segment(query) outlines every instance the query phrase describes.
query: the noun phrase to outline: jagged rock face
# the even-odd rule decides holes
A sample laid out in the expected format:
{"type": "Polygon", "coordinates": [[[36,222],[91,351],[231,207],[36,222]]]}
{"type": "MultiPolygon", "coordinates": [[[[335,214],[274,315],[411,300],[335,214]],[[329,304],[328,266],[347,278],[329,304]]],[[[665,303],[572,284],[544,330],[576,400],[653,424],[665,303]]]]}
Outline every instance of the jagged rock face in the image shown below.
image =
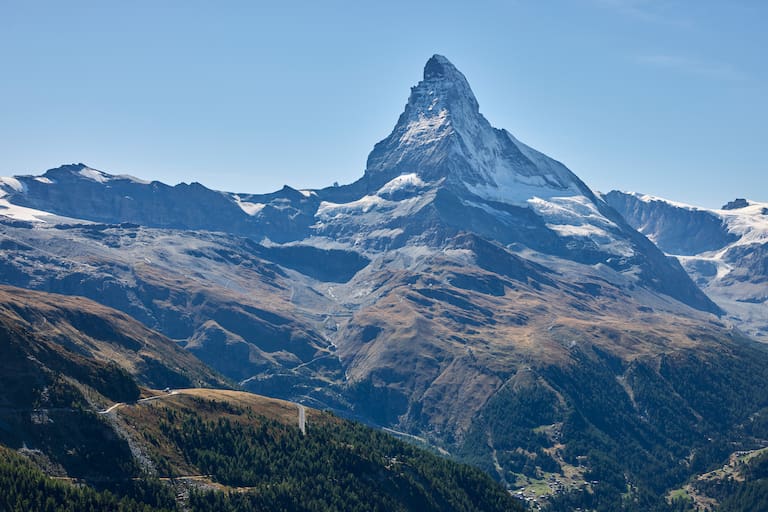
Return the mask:
{"type": "Polygon", "coordinates": [[[465,77],[444,56],[434,55],[426,64],[422,81],[412,89],[409,100],[392,133],[385,139],[377,144],[369,156],[365,176],[369,192],[373,192],[391,180],[401,175],[416,172],[423,181],[434,182],[444,179],[463,193],[472,190],[506,203],[530,198],[523,196],[533,189],[560,192],[564,195],[586,192],[587,188],[566,168],[523,145],[505,131],[494,129],[480,113],[478,103],[465,77]],[[523,195],[519,195],[519,189],[524,189],[523,195]]]}
{"type": "Polygon", "coordinates": [[[399,175],[415,172],[425,181],[433,182],[444,179],[463,193],[468,189],[492,194],[496,191],[498,201],[507,203],[523,198],[513,188],[529,188],[556,191],[566,195],[587,192],[586,187],[565,167],[545,158],[520,143],[505,131],[494,129],[480,113],[478,104],[464,76],[443,56],[435,55],[426,64],[422,81],[412,89],[407,105],[392,133],[385,139],[377,144],[369,156],[365,177],[372,192],[399,175]]]}
{"type": "Polygon", "coordinates": [[[729,202],[720,210],[705,209],[639,194],[612,191],[605,196],[606,201],[622,214],[631,225],[646,235],[668,254],[677,256],[696,283],[726,311],[733,322],[751,336],[768,342],[768,293],[765,288],[768,277],[768,218],[765,204],[739,199],[729,202]]]}

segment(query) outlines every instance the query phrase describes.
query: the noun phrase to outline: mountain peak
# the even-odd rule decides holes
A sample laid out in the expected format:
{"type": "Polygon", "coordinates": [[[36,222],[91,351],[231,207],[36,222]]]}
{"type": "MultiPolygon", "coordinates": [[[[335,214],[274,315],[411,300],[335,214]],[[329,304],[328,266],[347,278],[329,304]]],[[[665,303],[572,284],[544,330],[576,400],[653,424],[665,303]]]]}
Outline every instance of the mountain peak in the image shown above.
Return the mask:
{"type": "Polygon", "coordinates": [[[423,80],[441,79],[458,76],[464,77],[453,64],[445,57],[436,53],[425,64],[423,80]]]}
{"type": "Polygon", "coordinates": [[[493,201],[526,205],[531,196],[546,197],[554,195],[591,194],[579,180],[561,164],[522,144],[505,131],[495,129],[480,112],[478,103],[465,77],[446,57],[436,54],[429,59],[424,68],[423,79],[413,87],[404,111],[390,135],[375,146],[368,159],[365,178],[368,189],[373,191],[402,174],[416,173],[424,182],[438,182],[444,179],[446,183],[469,190],[476,195],[493,201]]]}
{"type": "Polygon", "coordinates": [[[465,116],[479,115],[479,109],[477,101],[464,75],[444,56],[435,54],[425,64],[422,81],[412,88],[407,108],[410,107],[413,112],[435,116],[442,114],[447,114],[454,117],[460,113],[465,116]]]}
{"type": "MultiPolygon", "coordinates": [[[[481,133],[493,129],[480,113],[478,103],[465,77],[446,57],[437,54],[429,58],[424,67],[423,79],[413,86],[405,108],[391,134],[377,145],[369,156],[366,174],[370,186],[378,187],[400,174],[416,172],[427,181],[434,181],[443,178],[458,178],[447,163],[460,153],[460,147],[468,147],[466,141],[476,139],[481,133]]],[[[471,173],[473,169],[465,169],[471,173]]]]}

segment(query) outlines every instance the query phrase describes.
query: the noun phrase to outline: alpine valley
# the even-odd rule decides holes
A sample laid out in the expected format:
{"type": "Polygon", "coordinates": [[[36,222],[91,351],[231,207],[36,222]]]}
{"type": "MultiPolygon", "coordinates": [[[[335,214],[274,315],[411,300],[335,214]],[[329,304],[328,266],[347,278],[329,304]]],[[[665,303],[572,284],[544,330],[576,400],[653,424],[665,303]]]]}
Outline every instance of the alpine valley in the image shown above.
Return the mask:
{"type": "MultiPolygon", "coordinates": [[[[65,165],[38,176],[17,176],[0,180],[0,278],[7,287],[14,314],[31,323],[23,305],[27,296],[53,306],[82,300],[95,315],[130,323],[132,344],[151,338],[164,347],[142,356],[131,352],[118,374],[148,388],[232,385],[251,392],[301,404],[369,424],[478,467],[531,506],[551,510],[683,510],[715,506],[723,499],[683,490],[733,456],[768,446],[768,348],[747,335],[765,335],[765,327],[734,326],[731,298],[764,308],[765,258],[728,277],[721,268],[732,268],[727,255],[713,262],[713,252],[744,250],[719,216],[708,217],[697,241],[666,234],[663,211],[652,225],[634,196],[599,196],[563,165],[488,124],[464,76],[444,57],[435,54],[428,62],[391,134],[372,148],[363,177],[351,184],[315,190],[284,189],[264,195],[213,191],[197,183],[172,186],[99,171],[82,164],[65,165]],[[749,295],[728,296],[734,282],[749,283],[749,295]],[[199,368],[189,352],[212,369],[199,368]],[[695,244],[681,252],[673,243],[695,244]],[[661,250],[692,258],[671,258],[661,250]]],[[[122,429],[155,468],[183,460],[190,473],[218,474],[209,457],[193,452],[178,455],[188,422],[201,421],[213,437],[211,396],[197,392],[155,401],[143,408],[119,407],[122,429]]],[[[473,473],[463,480],[457,469],[440,467],[443,472],[411,477],[427,486],[451,473],[464,497],[481,495],[503,509],[496,487],[473,473]]],[[[85,324],[80,320],[45,341],[54,352],[70,350],[67,333],[85,324]]],[[[242,417],[254,399],[229,391],[225,402],[242,417]]],[[[90,379],[102,400],[127,401],[99,380],[90,379]]],[[[370,470],[387,490],[404,484],[384,478],[395,464],[390,458],[386,469],[370,470]]],[[[325,426],[341,420],[313,410],[307,422],[325,426]]],[[[464,510],[446,497],[435,510],[464,510]]],[[[237,487],[239,476],[221,478],[237,487]]],[[[387,441],[376,441],[377,458],[387,441]]],[[[8,438],[15,449],[24,439],[8,438]]]]}

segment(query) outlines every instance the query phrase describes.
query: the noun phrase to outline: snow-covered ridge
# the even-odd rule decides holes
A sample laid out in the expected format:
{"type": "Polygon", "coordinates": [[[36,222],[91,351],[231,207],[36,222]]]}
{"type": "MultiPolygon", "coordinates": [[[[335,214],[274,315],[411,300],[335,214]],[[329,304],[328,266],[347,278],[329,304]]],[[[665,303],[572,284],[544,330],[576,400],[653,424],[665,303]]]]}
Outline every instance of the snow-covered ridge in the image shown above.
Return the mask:
{"type": "Polygon", "coordinates": [[[117,175],[110,174],[81,164],[72,164],[49,170],[46,174],[41,176],[19,175],[12,177],[0,177],[0,187],[8,187],[19,193],[27,193],[27,187],[23,180],[38,182],[47,185],[54,185],[59,182],[51,176],[57,176],[57,173],[63,173],[87,180],[102,184],[112,181],[128,181],[139,184],[147,185],[152,182],[140,179],[134,176],[125,174],[117,175]]]}
{"type": "MultiPolygon", "coordinates": [[[[410,215],[414,211],[414,207],[423,202],[424,197],[416,196],[398,201],[385,199],[378,195],[367,195],[357,200],[347,203],[338,204],[325,201],[321,202],[315,215],[318,220],[325,221],[339,220],[348,216],[358,216],[376,212],[381,218],[377,221],[381,224],[385,224],[387,220],[410,215]]],[[[365,222],[369,224],[374,222],[365,222]]]]}
{"type": "Polygon", "coordinates": [[[670,200],[656,196],[632,192],[622,192],[648,204],[656,202],[677,208],[692,211],[706,212],[721,219],[728,233],[738,236],[738,240],[727,247],[738,245],[745,245],[755,243],[768,243],[768,203],[746,200],[748,206],[732,209],[711,209],[670,200]]]}
{"type": "Polygon", "coordinates": [[[727,312],[730,319],[744,332],[758,339],[768,342],[768,304],[765,285],[768,250],[768,203],[741,199],[729,202],[725,208],[711,209],[668,200],[648,194],[611,192],[609,201],[630,223],[677,259],[701,288],[727,312]]]}
{"type": "Polygon", "coordinates": [[[669,200],[661,197],[648,194],[644,194],[630,191],[622,191],[622,193],[636,198],[639,200],[649,204],[655,202],[659,202],[682,209],[691,210],[706,211],[707,209],[688,204],[686,203],[669,200]]]}
{"type": "Polygon", "coordinates": [[[115,175],[114,174],[113,179],[120,180],[125,180],[133,182],[139,184],[147,185],[151,184],[151,181],[138,178],[134,176],[125,174],[115,175]]]}
{"type": "Polygon", "coordinates": [[[373,194],[367,195],[357,200],[346,203],[334,203],[326,201],[321,202],[316,213],[316,218],[322,221],[327,221],[340,218],[346,215],[366,214],[377,209],[390,214],[392,218],[406,215],[411,211],[410,206],[421,201],[423,197],[411,195],[410,197],[395,200],[391,198],[399,193],[415,192],[427,185],[416,173],[407,173],[399,176],[389,181],[373,194]]]}
{"type": "Polygon", "coordinates": [[[87,179],[100,183],[106,183],[115,180],[125,180],[140,184],[146,185],[152,183],[149,181],[143,180],[130,175],[113,175],[94,169],[86,167],[77,172],[79,175],[87,179]]]}

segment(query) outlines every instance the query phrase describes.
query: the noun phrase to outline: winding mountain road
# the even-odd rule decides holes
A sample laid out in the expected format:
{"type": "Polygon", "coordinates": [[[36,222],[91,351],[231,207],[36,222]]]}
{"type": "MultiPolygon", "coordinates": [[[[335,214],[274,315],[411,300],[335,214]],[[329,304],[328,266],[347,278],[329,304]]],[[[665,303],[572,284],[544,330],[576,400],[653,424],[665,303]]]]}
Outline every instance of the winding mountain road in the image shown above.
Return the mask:
{"type": "MultiPolygon", "coordinates": [[[[133,403],[137,404],[160,399],[175,395],[179,393],[179,392],[175,390],[163,395],[158,395],[146,398],[140,399],[133,403]]],[[[118,408],[129,404],[126,402],[119,402],[114,404],[108,408],[98,412],[98,414],[107,414],[112,412],[118,408]]]]}

